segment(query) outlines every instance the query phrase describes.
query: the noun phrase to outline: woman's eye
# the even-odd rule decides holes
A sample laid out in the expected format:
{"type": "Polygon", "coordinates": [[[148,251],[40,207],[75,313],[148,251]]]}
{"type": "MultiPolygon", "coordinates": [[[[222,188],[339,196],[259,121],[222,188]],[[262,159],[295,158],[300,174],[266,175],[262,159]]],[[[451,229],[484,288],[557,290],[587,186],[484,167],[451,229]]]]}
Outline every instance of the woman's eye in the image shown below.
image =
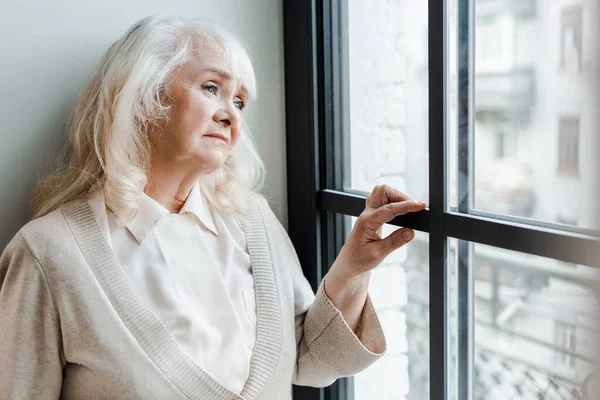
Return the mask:
{"type": "Polygon", "coordinates": [[[203,85],[203,89],[214,95],[216,95],[218,91],[218,90],[217,86],[213,85],[203,85]]]}
{"type": "Polygon", "coordinates": [[[245,103],[243,101],[239,100],[238,100],[234,102],[235,106],[240,110],[243,110],[245,106],[245,103]]]}

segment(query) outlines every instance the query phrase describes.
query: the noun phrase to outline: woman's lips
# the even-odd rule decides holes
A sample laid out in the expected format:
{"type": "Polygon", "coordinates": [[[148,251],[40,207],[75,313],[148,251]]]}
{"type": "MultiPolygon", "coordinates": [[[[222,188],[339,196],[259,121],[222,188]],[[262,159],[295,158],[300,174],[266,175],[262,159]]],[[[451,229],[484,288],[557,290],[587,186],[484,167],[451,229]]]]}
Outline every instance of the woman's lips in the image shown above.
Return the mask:
{"type": "Polygon", "coordinates": [[[228,144],[229,140],[229,138],[224,135],[216,133],[209,133],[202,136],[209,139],[216,140],[223,142],[224,144],[228,144]]]}

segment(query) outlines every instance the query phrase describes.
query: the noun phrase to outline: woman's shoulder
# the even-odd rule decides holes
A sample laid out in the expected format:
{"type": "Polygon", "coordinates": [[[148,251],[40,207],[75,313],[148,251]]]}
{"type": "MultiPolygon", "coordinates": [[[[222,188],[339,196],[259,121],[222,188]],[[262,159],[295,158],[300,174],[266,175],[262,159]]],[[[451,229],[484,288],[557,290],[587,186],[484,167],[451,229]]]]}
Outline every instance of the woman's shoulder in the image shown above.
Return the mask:
{"type": "Polygon", "coordinates": [[[269,199],[264,195],[260,193],[253,193],[250,209],[260,210],[263,214],[265,213],[270,215],[274,215],[273,211],[269,203],[269,199]]]}
{"type": "Polygon", "coordinates": [[[62,206],[45,215],[32,220],[25,224],[19,231],[26,239],[34,241],[47,240],[51,240],[52,238],[56,238],[68,232],[68,226],[62,213],[62,206]]]}
{"type": "MultiPolygon", "coordinates": [[[[23,226],[19,230],[13,237],[4,251],[22,251],[21,247],[27,247],[30,252],[38,259],[43,258],[49,254],[55,254],[68,246],[72,244],[72,235],[69,227],[63,215],[62,208],[64,205],[47,214],[29,221],[23,226]]],[[[64,204],[67,205],[73,202],[64,204]]]]}
{"type": "Polygon", "coordinates": [[[267,224],[267,228],[271,227],[272,228],[280,224],[279,220],[273,210],[268,200],[263,194],[255,193],[251,199],[249,206],[246,211],[244,217],[248,220],[260,220],[264,223],[267,224]]]}

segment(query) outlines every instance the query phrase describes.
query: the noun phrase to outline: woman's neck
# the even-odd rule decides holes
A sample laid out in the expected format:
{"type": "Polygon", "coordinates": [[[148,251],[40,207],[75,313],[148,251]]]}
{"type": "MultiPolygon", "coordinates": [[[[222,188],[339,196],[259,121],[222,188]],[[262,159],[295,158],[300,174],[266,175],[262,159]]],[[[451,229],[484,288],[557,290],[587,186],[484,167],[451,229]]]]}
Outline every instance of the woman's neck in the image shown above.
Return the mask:
{"type": "Polygon", "coordinates": [[[188,171],[174,171],[167,168],[151,168],[148,174],[148,182],[143,190],[147,195],[163,206],[171,213],[179,213],[191,191],[197,183],[201,175],[197,173],[191,173],[188,171]]]}

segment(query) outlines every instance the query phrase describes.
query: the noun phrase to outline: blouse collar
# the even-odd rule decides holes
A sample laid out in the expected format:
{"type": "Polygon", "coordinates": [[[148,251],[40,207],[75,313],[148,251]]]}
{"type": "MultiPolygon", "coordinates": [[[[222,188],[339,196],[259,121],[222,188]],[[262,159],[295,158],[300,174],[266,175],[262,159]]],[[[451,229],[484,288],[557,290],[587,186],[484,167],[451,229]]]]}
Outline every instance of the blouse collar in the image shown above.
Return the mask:
{"type": "MultiPolygon", "coordinates": [[[[139,208],[134,218],[129,222],[124,225],[141,245],[145,239],[156,227],[161,219],[171,214],[165,207],[143,192],[142,193],[139,199],[139,208]]],[[[195,184],[179,212],[180,215],[188,214],[195,217],[197,221],[214,235],[219,236],[210,207],[205,197],[200,190],[199,183],[195,184]]],[[[122,222],[123,216],[111,209],[122,222]]]]}

